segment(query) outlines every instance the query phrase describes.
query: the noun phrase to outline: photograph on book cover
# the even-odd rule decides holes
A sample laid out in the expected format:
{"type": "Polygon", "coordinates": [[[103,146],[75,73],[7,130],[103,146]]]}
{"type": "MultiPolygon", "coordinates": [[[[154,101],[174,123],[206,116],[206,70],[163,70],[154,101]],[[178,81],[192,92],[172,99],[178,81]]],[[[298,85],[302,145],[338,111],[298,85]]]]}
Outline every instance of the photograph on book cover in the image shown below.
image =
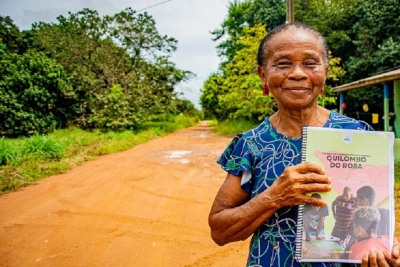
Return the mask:
{"type": "Polygon", "coordinates": [[[297,252],[301,261],[308,262],[316,261],[360,263],[363,253],[371,248],[391,249],[394,230],[394,170],[393,147],[394,137],[393,133],[330,129],[324,128],[304,127],[303,132],[302,160],[320,165],[331,179],[332,190],[327,193],[313,193],[312,196],[324,199],[328,204],[324,207],[317,207],[310,205],[301,206],[299,216],[300,226],[304,230],[297,233],[300,240],[301,250],[298,246],[297,252]]]}

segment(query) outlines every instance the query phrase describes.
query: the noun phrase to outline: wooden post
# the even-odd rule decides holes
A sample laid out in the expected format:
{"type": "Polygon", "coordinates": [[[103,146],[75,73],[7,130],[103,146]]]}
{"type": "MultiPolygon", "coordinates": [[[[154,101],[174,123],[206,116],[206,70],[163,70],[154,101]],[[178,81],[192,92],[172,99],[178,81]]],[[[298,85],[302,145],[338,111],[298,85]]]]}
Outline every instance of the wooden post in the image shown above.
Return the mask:
{"type": "Polygon", "coordinates": [[[396,138],[400,138],[400,80],[394,80],[394,93],[393,97],[394,105],[394,114],[395,114],[393,126],[394,126],[394,130],[395,136],[396,138]]]}
{"type": "Polygon", "coordinates": [[[293,23],[294,21],[294,11],[293,0],[287,0],[286,3],[286,23],[293,23]]]}
{"type": "Polygon", "coordinates": [[[387,82],[385,82],[384,85],[384,131],[389,131],[389,87],[387,82]]]}

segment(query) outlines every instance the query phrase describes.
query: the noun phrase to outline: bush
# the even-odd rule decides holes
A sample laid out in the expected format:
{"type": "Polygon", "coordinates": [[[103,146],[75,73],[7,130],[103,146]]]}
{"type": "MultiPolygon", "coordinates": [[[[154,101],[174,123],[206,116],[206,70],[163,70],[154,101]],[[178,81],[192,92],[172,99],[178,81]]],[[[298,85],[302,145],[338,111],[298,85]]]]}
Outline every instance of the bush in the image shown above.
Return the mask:
{"type": "Polygon", "coordinates": [[[0,134],[23,135],[31,133],[45,133],[67,124],[67,119],[65,114],[68,114],[70,101],[73,98],[72,87],[68,81],[68,77],[62,66],[57,63],[53,60],[48,58],[42,53],[30,51],[22,55],[5,53],[4,46],[0,41],[0,122],[0,134]]]}
{"type": "Polygon", "coordinates": [[[12,165],[15,160],[16,156],[16,151],[12,149],[12,146],[5,142],[5,141],[4,137],[0,139],[0,165],[12,165]]]}
{"type": "Polygon", "coordinates": [[[33,158],[42,159],[59,159],[63,156],[64,152],[63,146],[59,143],[51,136],[37,135],[28,138],[23,148],[23,154],[33,158]]]}

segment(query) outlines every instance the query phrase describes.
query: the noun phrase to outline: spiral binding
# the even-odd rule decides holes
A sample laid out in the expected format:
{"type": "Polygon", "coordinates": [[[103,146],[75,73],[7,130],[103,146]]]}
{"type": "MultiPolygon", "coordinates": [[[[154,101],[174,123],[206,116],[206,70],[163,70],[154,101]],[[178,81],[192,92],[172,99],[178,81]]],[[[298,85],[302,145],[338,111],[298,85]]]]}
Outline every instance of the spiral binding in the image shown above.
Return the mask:
{"type": "MultiPolygon", "coordinates": [[[[295,257],[297,260],[301,260],[303,256],[302,244],[303,236],[303,230],[304,226],[303,221],[304,205],[300,205],[298,210],[297,227],[295,243],[296,244],[295,253],[295,257]]],[[[301,142],[301,153],[300,151],[301,158],[301,162],[305,162],[306,160],[306,155],[305,150],[306,152],[307,134],[307,127],[303,125],[302,129],[301,142]]]]}
{"type": "Polygon", "coordinates": [[[301,260],[303,256],[302,244],[303,234],[303,229],[304,225],[303,224],[303,213],[304,205],[300,205],[298,211],[297,226],[295,244],[296,244],[295,251],[295,256],[296,260],[301,260]]]}
{"type": "Polygon", "coordinates": [[[305,150],[306,152],[307,138],[307,131],[308,127],[307,126],[303,126],[302,128],[301,141],[301,152],[300,150],[301,158],[301,162],[305,162],[306,160],[306,155],[305,150]]]}

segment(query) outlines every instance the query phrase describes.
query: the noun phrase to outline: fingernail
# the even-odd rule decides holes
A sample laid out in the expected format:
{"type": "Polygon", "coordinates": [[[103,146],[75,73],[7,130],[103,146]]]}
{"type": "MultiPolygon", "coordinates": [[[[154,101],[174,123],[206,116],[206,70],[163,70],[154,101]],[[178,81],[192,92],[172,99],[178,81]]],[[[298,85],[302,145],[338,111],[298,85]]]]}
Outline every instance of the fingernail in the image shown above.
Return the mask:
{"type": "Polygon", "coordinates": [[[389,256],[389,252],[385,250],[384,252],[383,250],[383,252],[385,256],[389,256]]]}

